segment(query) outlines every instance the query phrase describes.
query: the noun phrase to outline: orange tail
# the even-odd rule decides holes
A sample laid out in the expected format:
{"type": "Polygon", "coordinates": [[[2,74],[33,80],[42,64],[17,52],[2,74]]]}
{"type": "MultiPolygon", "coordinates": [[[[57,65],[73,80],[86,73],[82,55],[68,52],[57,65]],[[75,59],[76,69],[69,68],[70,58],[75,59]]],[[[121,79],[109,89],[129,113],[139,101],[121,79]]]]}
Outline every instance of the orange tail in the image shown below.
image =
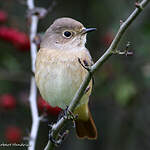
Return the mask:
{"type": "Polygon", "coordinates": [[[81,138],[87,138],[93,140],[97,138],[97,131],[94,121],[93,121],[91,113],[89,111],[89,119],[86,121],[80,120],[82,119],[78,119],[75,121],[76,127],[76,132],[78,137],[81,138]]]}

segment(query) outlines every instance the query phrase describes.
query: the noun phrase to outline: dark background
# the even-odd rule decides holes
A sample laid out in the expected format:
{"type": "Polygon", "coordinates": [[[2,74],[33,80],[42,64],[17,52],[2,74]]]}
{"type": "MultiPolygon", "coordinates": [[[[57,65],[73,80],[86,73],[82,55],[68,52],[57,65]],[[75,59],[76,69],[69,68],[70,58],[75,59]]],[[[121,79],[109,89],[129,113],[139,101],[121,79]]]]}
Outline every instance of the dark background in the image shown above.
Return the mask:
{"type": "MultiPolygon", "coordinates": [[[[129,50],[133,51],[134,55],[129,57],[118,55],[113,56],[95,73],[95,83],[92,94],[90,98],[90,108],[98,130],[98,139],[94,141],[76,139],[75,130],[70,127],[68,128],[71,130],[69,135],[60,148],[66,150],[85,150],[83,149],[90,150],[96,149],[105,150],[150,150],[150,64],[150,6],[143,10],[144,11],[129,28],[123,37],[123,38],[118,49],[122,51],[126,48],[127,41],[132,42],[129,50]]],[[[98,31],[89,34],[86,46],[89,50],[95,62],[105,51],[109,46],[110,42],[116,33],[120,25],[120,20],[125,20],[135,8],[134,4],[135,0],[81,0],[54,0],[57,4],[55,8],[45,18],[40,20],[38,30],[39,33],[44,32],[55,19],[64,16],[71,17],[83,23],[87,27],[96,27],[98,31]]],[[[8,93],[14,96],[17,102],[16,107],[10,110],[8,109],[0,108],[0,143],[9,143],[5,134],[8,126],[16,126],[21,129],[22,139],[21,143],[27,143],[23,137],[28,137],[31,125],[31,117],[28,99],[30,83],[31,68],[30,63],[30,52],[16,49],[12,44],[5,40],[0,39],[0,94],[1,96],[8,93]]],[[[8,14],[8,19],[5,23],[0,25],[18,29],[20,31],[28,34],[29,25],[26,18],[27,7],[19,2],[22,0],[0,0],[0,10],[5,10],[8,14]]],[[[48,132],[47,122],[42,122],[41,125],[36,149],[41,150],[45,145],[47,140],[48,132]]],[[[52,1],[48,0],[35,0],[36,6],[48,8],[51,5],[52,1]]],[[[25,147],[0,147],[2,149],[25,149],[25,147]]],[[[49,118],[54,118],[53,116],[49,116],[49,118]]]]}

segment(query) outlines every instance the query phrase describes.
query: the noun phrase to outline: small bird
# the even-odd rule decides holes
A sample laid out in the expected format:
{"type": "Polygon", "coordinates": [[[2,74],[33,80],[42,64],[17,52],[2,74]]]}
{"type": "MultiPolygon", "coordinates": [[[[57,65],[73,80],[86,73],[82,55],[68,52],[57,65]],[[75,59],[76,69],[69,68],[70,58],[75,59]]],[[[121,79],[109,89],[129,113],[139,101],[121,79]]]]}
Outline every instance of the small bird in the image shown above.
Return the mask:
{"type": "MultiPolygon", "coordinates": [[[[67,105],[68,107],[74,96],[88,72],[83,66],[90,66],[93,64],[92,59],[89,52],[85,46],[86,42],[86,36],[88,32],[96,30],[93,28],[85,28],[80,22],[75,20],[71,18],[63,17],[65,18],[60,18],[55,20],[52,25],[48,28],[41,42],[40,49],[38,52],[36,59],[36,64],[35,79],[41,95],[51,106],[57,106],[63,109],[65,109],[67,105]],[[79,62],[80,59],[80,64],[79,62]]],[[[97,130],[88,107],[88,103],[92,88],[92,80],[91,80],[86,91],[82,98],[80,102],[76,107],[73,113],[78,115],[78,117],[75,121],[76,132],[78,137],[80,138],[97,139],[97,130]]]]}

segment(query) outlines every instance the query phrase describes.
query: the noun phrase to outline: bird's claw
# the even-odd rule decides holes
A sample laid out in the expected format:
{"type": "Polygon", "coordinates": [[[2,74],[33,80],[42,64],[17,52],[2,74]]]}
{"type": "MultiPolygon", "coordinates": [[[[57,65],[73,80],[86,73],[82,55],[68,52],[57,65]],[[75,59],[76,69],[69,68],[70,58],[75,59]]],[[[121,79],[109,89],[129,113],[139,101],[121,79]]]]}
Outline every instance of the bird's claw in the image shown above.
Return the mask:
{"type": "Polygon", "coordinates": [[[68,108],[68,107],[67,105],[65,111],[64,109],[64,114],[63,118],[66,119],[74,121],[77,119],[78,115],[74,115],[73,112],[71,112],[68,108]]]}
{"type": "Polygon", "coordinates": [[[55,139],[54,139],[52,130],[50,130],[49,133],[49,139],[57,148],[60,144],[61,145],[62,142],[68,134],[69,132],[69,130],[66,130],[61,136],[60,133],[57,140],[55,139]]]}

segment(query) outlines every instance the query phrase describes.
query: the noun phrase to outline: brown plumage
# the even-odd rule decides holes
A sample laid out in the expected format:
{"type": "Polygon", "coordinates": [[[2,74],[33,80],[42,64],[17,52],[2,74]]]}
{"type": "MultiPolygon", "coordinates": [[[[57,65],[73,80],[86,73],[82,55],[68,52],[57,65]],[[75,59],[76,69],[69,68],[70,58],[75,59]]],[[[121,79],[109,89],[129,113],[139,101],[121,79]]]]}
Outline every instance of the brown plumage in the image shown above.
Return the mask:
{"type": "Polygon", "coordinates": [[[97,130],[94,122],[90,111],[88,107],[88,104],[84,104],[80,106],[78,106],[80,107],[75,110],[75,114],[78,114],[79,115],[77,120],[75,121],[76,129],[77,136],[80,138],[96,139],[97,137],[97,130]],[[89,115],[85,116],[87,115],[84,115],[83,111],[82,113],[80,112],[84,110],[86,110],[87,114],[89,115]]]}
{"type": "Polygon", "coordinates": [[[91,114],[89,114],[89,119],[86,121],[78,119],[75,121],[76,127],[76,132],[78,137],[81,138],[96,139],[97,137],[97,130],[94,122],[92,118],[91,114]]]}

